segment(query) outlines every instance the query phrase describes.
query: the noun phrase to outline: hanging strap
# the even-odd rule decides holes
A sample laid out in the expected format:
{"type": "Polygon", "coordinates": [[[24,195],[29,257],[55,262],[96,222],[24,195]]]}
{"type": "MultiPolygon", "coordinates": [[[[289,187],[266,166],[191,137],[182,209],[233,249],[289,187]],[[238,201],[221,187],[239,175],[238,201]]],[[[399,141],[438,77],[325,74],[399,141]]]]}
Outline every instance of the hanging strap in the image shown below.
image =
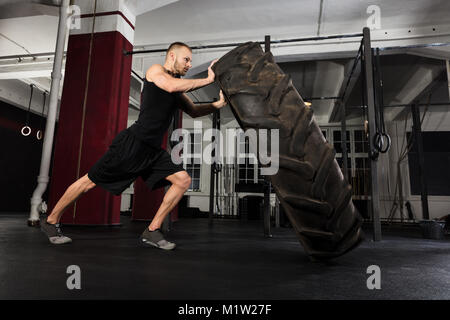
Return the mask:
{"type": "Polygon", "coordinates": [[[29,126],[29,122],[31,106],[32,99],[34,86],[33,84],[30,84],[31,91],[30,96],[28,109],[25,124],[23,128],[22,126],[21,132],[23,136],[27,136],[30,135],[31,131],[31,129],[29,126]]]}
{"type": "MultiPolygon", "coordinates": [[[[76,178],[79,179],[80,175],[81,157],[83,146],[84,129],[87,99],[89,84],[90,75],[91,61],[92,54],[93,40],[95,25],[96,16],[97,0],[95,0],[94,3],[93,18],[93,22],[90,37],[88,61],[86,78],[86,82],[84,90],[84,96],[82,116],[81,129],[79,149],[78,156],[77,169],[77,173],[76,178]]],[[[73,217],[73,221],[75,221],[77,204],[75,201],[74,208],[73,217]]]]}
{"type": "Polygon", "coordinates": [[[374,83],[375,101],[376,99],[375,108],[376,131],[374,137],[374,145],[378,152],[382,153],[386,153],[390,149],[391,143],[391,138],[387,133],[385,128],[384,113],[383,85],[381,73],[381,66],[379,56],[379,48],[376,48],[376,55],[374,53],[375,49],[372,49],[373,62],[375,71],[374,74],[374,83]]]}
{"type": "Polygon", "coordinates": [[[46,97],[47,91],[44,91],[43,94],[43,102],[41,114],[41,119],[39,127],[40,128],[37,132],[36,137],[38,140],[41,140],[43,136],[42,134],[43,130],[42,121],[43,123],[44,112],[46,100],[46,97]]]}

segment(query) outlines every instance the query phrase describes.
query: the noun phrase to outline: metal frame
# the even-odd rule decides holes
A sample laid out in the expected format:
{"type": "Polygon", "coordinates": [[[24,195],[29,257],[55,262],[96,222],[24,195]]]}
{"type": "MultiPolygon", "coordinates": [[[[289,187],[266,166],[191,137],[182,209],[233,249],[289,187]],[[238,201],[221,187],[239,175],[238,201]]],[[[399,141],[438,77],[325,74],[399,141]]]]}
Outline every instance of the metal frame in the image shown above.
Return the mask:
{"type": "MultiPolygon", "coordinates": [[[[358,34],[339,35],[316,37],[301,38],[281,40],[271,40],[270,35],[266,35],[264,42],[257,42],[264,45],[265,52],[270,52],[271,44],[277,44],[294,42],[315,41],[334,39],[338,39],[359,37],[363,37],[365,33],[356,33],[358,34]]],[[[263,217],[264,235],[267,237],[272,237],[271,231],[270,214],[271,210],[270,203],[271,183],[267,179],[264,184],[264,210],[263,217]]],[[[209,225],[213,225],[213,220],[215,193],[215,186],[214,182],[215,178],[213,163],[211,167],[210,194],[209,217],[209,225]]],[[[244,43],[229,43],[227,44],[222,44],[199,46],[192,46],[191,49],[206,49],[230,47],[235,47],[244,43]]],[[[343,150],[345,150],[343,155],[345,167],[347,167],[347,161],[346,145],[347,141],[345,125],[345,107],[342,103],[342,110],[344,114],[343,118],[344,122],[343,126],[344,130],[342,138],[342,142],[344,146],[343,150]]],[[[128,51],[124,51],[124,55],[130,55],[146,53],[157,53],[164,52],[168,49],[163,49],[128,51]]],[[[306,98],[303,100],[323,100],[334,99],[344,101],[346,89],[343,97],[314,97],[306,98]]],[[[217,111],[213,116],[213,128],[217,128],[219,126],[218,121],[219,121],[217,111]]],[[[351,78],[356,66],[362,50],[360,46],[352,71],[349,78],[351,78]]],[[[348,80],[346,87],[347,90],[349,82],[348,80]]],[[[346,169],[344,173],[348,173],[346,169]]]]}
{"type": "MultiPolygon", "coordinates": [[[[358,67],[358,63],[361,59],[361,57],[363,49],[363,41],[361,38],[361,42],[356,56],[354,59],[353,65],[352,67],[345,86],[341,96],[337,97],[336,98],[341,101],[341,105],[340,107],[345,109],[346,108],[345,103],[347,99],[347,92],[350,92],[357,80],[357,79],[358,78],[353,76],[358,67]],[[352,88],[348,91],[346,91],[350,88],[352,88]]],[[[338,111],[340,111],[335,108],[333,108],[330,118],[330,119],[334,119],[338,111]]],[[[343,114],[345,117],[345,113],[341,113],[341,117],[343,114]]],[[[360,72],[360,70],[358,70],[358,75],[360,72]]],[[[329,98],[334,98],[332,97],[326,97],[329,98]]]]}
{"type": "Polygon", "coordinates": [[[418,44],[402,46],[381,47],[379,47],[379,50],[382,51],[394,50],[401,49],[406,49],[423,48],[438,47],[445,46],[449,46],[450,44],[450,43],[432,43],[428,44],[418,44]]]}
{"type": "Polygon", "coordinates": [[[302,99],[306,101],[319,100],[337,100],[342,98],[338,96],[325,96],[323,97],[306,97],[302,99]]]}
{"type": "MultiPolygon", "coordinates": [[[[415,105],[420,106],[446,106],[450,105],[450,101],[448,102],[443,102],[427,103],[415,103],[415,105]]],[[[395,105],[385,105],[384,108],[397,107],[411,107],[411,104],[399,104],[395,105]]]]}
{"type": "MultiPolygon", "coordinates": [[[[364,34],[358,32],[357,34],[337,35],[326,36],[318,37],[296,38],[290,39],[274,40],[270,40],[270,35],[268,40],[269,45],[272,44],[277,44],[297,42],[316,41],[332,39],[339,39],[360,37],[364,34]]],[[[237,47],[245,42],[239,43],[229,43],[219,44],[194,46],[190,46],[191,50],[204,49],[224,48],[229,47],[237,47]]],[[[167,48],[162,49],[143,50],[131,51],[123,51],[124,55],[130,55],[148,53],[159,53],[166,52],[167,48]]],[[[258,41],[259,44],[264,44],[266,47],[267,43],[266,37],[265,41],[258,41]]]]}
{"type": "Polygon", "coordinates": [[[364,72],[365,104],[367,107],[368,115],[369,135],[368,139],[369,143],[369,157],[371,160],[371,207],[373,222],[373,241],[381,241],[381,227],[379,209],[380,211],[380,205],[378,181],[377,159],[370,154],[375,151],[374,138],[376,129],[375,116],[376,118],[375,109],[375,101],[374,82],[371,41],[370,36],[370,29],[366,27],[363,30],[363,41],[362,68],[364,72]]]}
{"type": "MultiPolygon", "coordinates": [[[[264,231],[264,235],[267,237],[272,237],[271,230],[270,212],[271,212],[270,198],[271,190],[271,183],[270,179],[266,178],[265,180],[264,178],[264,210],[263,217],[264,231]]],[[[271,44],[270,35],[266,35],[265,38],[265,52],[270,52],[271,50],[270,51],[271,44]]]]}
{"type": "MultiPolygon", "coordinates": [[[[213,162],[210,167],[211,168],[210,179],[210,191],[209,200],[210,198],[209,207],[209,211],[208,220],[209,226],[212,226],[213,224],[214,207],[215,201],[215,190],[216,168],[216,164],[217,163],[213,162]]],[[[213,113],[212,126],[213,129],[217,129],[219,120],[219,116],[220,110],[217,110],[213,113]]],[[[214,152],[218,148],[215,148],[214,152]]]]}
{"type": "Polygon", "coordinates": [[[348,162],[347,141],[347,134],[345,111],[345,104],[342,102],[337,102],[341,105],[339,107],[341,111],[341,141],[343,168],[343,173],[344,179],[348,182],[350,181],[348,175],[348,162]]]}
{"type": "Polygon", "coordinates": [[[417,104],[413,104],[411,107],[413,124],[413,133],[415,137],[415,143],[417,143],[417,147],[419,170],[419,175],[421,187],[421,203],[422,209],[423,219],[429,220],[428,194],[427,187],[427,183],[425,173],[425,163],[423,147],[422,131],[421,130],[420,112],[419,108],[417,104]]]}
{"type": "MultiPolygon", "coordinates": [[[[363,29],[363,33],[317,37],[300,38],[280,40],[271,40],[269,35],[265,35],[265,40],[258,44],[264,44],[266,52],[270,51],[270,44],[276,44],[296,42],[314,41],[360,37],[362,37],[361,45],[359,49],[342,97],[312,97],[304,100],[319,100],[332,99],[341,100],[341,113],[343,113],[342,128],[343,128],[342,143],[344,144],[343,153],[343,162],[345,167],[347,166],[346,145],[347,141],[345,119],[345,104],[346,92],[351,78],[360,58],[364,62],[363,66],[365,79],[366,102],[369,112],[369,138],[370,150],[374,150],[373,139],[375,131],[375,101],[373,81],[373,77],[372,54],[370,38],[370,31],[367,27],[363,29]]],[[[381,228],[379,214],[379,198],[377,178],[377,165],[376,160],[372,159],[371,164],[372,187],[371,192],[373,218],[374,238],[375,241],[381,240],[381,228]]],[[[264,197],[265,201],[264,218],[264,234],[270,237],[270,184],[265,188],[264,197]]],[[[219,44],[199,46],[191,46],[192,50],[232,47],[238,46],[244,43],[228,43],[224,44],[219,44]]],[[[132,55],[136,54],[165,52],[168,49],[163,49],[128,51],[122,51],[126,55],[132,55]]],[[[210,199],[214,197],[214,192],[213,175],[211,175],[211,182],[210,199]]],[[[211,207],[211,201],[210,200],[210,207],[209,220],[211,225],[214,203],[211,207]]]]}
{"type": "MultiPolygon", "coordinates": [[[[370,205],[372,213],[373,223],[373,237],[374,241],[381,241],[381,227],[379,211],[380,207],[380,203],[377,176],[377,161],[373,154],[375,150],[374,141],[374,136],[376,132],[375,119],[375,98],[370,30],[367,27],[363,29],[363,33],[317,37],[298,38],[281,40],[271,40],[269,35],[266,35],[264,41],[259,41],[258,44],[264,44],[266,52],[270,51],[270,45],[295,42],[314,41],[360,37],[362,37],[361,43],[357,55],[354,59],[354,63],[342,95],[337,97],[312,97],[304,98],[305,101],[318,100],[336,100],[340,104],[342,141],[343,147],[343,166],[344,175],[348,182],[347,171],[347,160],[348,156],[346,150],[347,139],[346,134],[345,106],[347,91],[348,88],[359,61],[361,58],[361,69],[363,73],[365,100],[364,104],[368,111],[369,157],[371,164],[371,201],[370,205]]],[[[265,201],[264,212],[264,234],[270,237],[270,205],[267,199],[268,194],[270,198],[270,185],[265,187],[264,197],[265,201]]],[[[401,49],[436,47],[450,45],[450,43],[434,43],[430,44],[424,44],[403,46],[383,47],[377,48],[382,51],[401,49]]],[[[235,47],[243,43],[226,43],[224,44],[219,44],[199,46],[192,46],[192,50],[235,47]]],[[[129,51],[124,51],[124,55],[165,52],[166,48],[162,49],[129,51]]],[[[420,119],[418,106],[423,105],[416,102],[411,108],[416,115],[415,120],[417,123],[417,113],[420,119]]],[[[420,124],[419,118],[419,125],[414,125],[415,134],[421,137],[420,124]]],[[[214,178],[212,174],[210,197],[214,197],[214,178]]],[[[422,204],[423,208],[428,208],[426,198],[426,191],[422,197],[422,204]]],[[[212,223],[212,209],[215,205],[210,203],[210,223],[212,223]]],[[[411,105],[393,105],[383,107],[407,107],[411,105]]],[[[450,103],[442,102],[429,104],[432,105],[447,105],[450,103]]],[[[428,210],[424,209],[424,218],[428,217],[428,210]]],[[[419,159],[424,153],[419,151],[419,159]]]]}

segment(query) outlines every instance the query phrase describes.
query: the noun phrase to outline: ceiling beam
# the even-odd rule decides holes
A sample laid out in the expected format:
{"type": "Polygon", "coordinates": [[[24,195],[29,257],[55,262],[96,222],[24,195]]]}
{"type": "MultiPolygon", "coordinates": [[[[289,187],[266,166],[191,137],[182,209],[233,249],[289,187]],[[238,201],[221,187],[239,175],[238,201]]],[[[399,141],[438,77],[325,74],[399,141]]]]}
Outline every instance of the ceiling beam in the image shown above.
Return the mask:
{"type": "Polygon", "coordinates": [[[443,47],[439,48],[421,48],[404,50],[406,54],[412,55],[429,58],[441,60],[445,60],[450,59],[450,47],[443,47]]]}
{"type": "MultiPolygon", "coordinates": [[[[346,75],[342,82],[342,84],[338,96],[341,97],[343,96],[345,90],[345,97],[343,97],[343,103],[339,103],[336,99],[333,104],[332,110],[330,113],[328,120],[329,123],[338,122],[341,120],[340,107],[341,105],[345,107],[348,99],[357,81],[360,76],[361,70],[361,64],[358,62],[352,74],[346,75]]],[[[349,71],[351,67],[352,68],[355,61],[352,60],[347,63],[347,68],[349,71]]]]}
{"type": "Polygon", "coordinates": [[[50,77],[52,72],[53,64],[53,57],[35,57],[37,58],[15,59],[10,59],[0,60],[0,79],[18,79],[27,78],[46,77],[50,77]]]}
{"type": "MultiPolygon", "coordinates": [[[[341,63],[330,61],[318,61],[315,63],[316,69],[312,90],[312,94],[314,97],[321,96],[337,96],[342,86],[343,81],[345,78],[345,66],[341,63]]],[[[312,102],[312,108],[316,116],[330,116],[334,102],[334,100],[316,100],[312,102]]]]}
{"type": "MultiPolygon", "coordinates": [[[[422,99],[426,99],[428,95],[433,93],[435,89],[441,85],[443,80],[446,79],[446,71],[442,71],[436,76],[427,83],[418,84],[412,92],[417,92],[413,97],[409,96],[408,100],[401,104],[406,104],[419,103],[425,101],[422,99]],[[417,93],[418,89],[420,91],[417,93]]],[[[409,108],[402,108],[390,108],[391,110],[390,114],[393,121],[402,120],[409,112],[409,108]]]]}
{"type": "Polygon", "coordinates": [[[18,18],[43,15],[55,16],[59,16],[59,6],[55,5],[52,1],[42,1],[42,3],[38,3],[37,1],[29,2],[31,1],[15,1],[12,3],[7,3],[0,6],[0,19],[5,19],[18,18]]]}

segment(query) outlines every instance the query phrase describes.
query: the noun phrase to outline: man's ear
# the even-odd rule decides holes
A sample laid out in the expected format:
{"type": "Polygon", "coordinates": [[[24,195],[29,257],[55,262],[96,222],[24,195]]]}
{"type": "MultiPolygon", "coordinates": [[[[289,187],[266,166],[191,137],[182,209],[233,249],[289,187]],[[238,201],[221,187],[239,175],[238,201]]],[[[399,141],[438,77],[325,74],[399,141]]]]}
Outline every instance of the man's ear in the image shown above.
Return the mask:
{"type": "Polygon", "coordinates": [[[175,61],[175,57],[176,59],[174,51],[170,51],[169,54],[170,58],[174,61],[175,61]]]}

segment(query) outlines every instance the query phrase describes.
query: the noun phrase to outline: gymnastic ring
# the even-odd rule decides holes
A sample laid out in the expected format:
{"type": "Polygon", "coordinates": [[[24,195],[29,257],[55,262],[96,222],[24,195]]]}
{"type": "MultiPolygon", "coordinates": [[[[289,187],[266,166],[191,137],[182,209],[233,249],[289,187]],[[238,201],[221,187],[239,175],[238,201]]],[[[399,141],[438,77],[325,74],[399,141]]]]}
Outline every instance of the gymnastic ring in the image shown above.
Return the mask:
{"type": "Polygon", "coordinates": [[[390,148],[391,144],[391,139],[389,135],[385,133],[380,134],[385,137],[386,137],[386,145],[385,149],[378,150],[382,153],[386,153],[390,148]]]}
{"type": "Polygon", "coordinates": [[[383,135],[378,132],[374,134],[373,140],[374,146],[377,151],[381,151],[382,147],[383,147],[384,143],[383,135]]]}
{"type": "Polygon", "coordinates": [[[42,136],[42,131],[40,130],[38,130],[36,134],[37,141],[38,140],[42,140],[43,134],[42,136]]]}
{"type": "Polygon", "coordinates": [[[30,135],[32,130],[31,129],[29,126],[24,126],[21,130],[22,135],[24,136],[28,136],[30,135]],[[28,130],[26,134],[25,131],[25,130],[28,130]]]}

